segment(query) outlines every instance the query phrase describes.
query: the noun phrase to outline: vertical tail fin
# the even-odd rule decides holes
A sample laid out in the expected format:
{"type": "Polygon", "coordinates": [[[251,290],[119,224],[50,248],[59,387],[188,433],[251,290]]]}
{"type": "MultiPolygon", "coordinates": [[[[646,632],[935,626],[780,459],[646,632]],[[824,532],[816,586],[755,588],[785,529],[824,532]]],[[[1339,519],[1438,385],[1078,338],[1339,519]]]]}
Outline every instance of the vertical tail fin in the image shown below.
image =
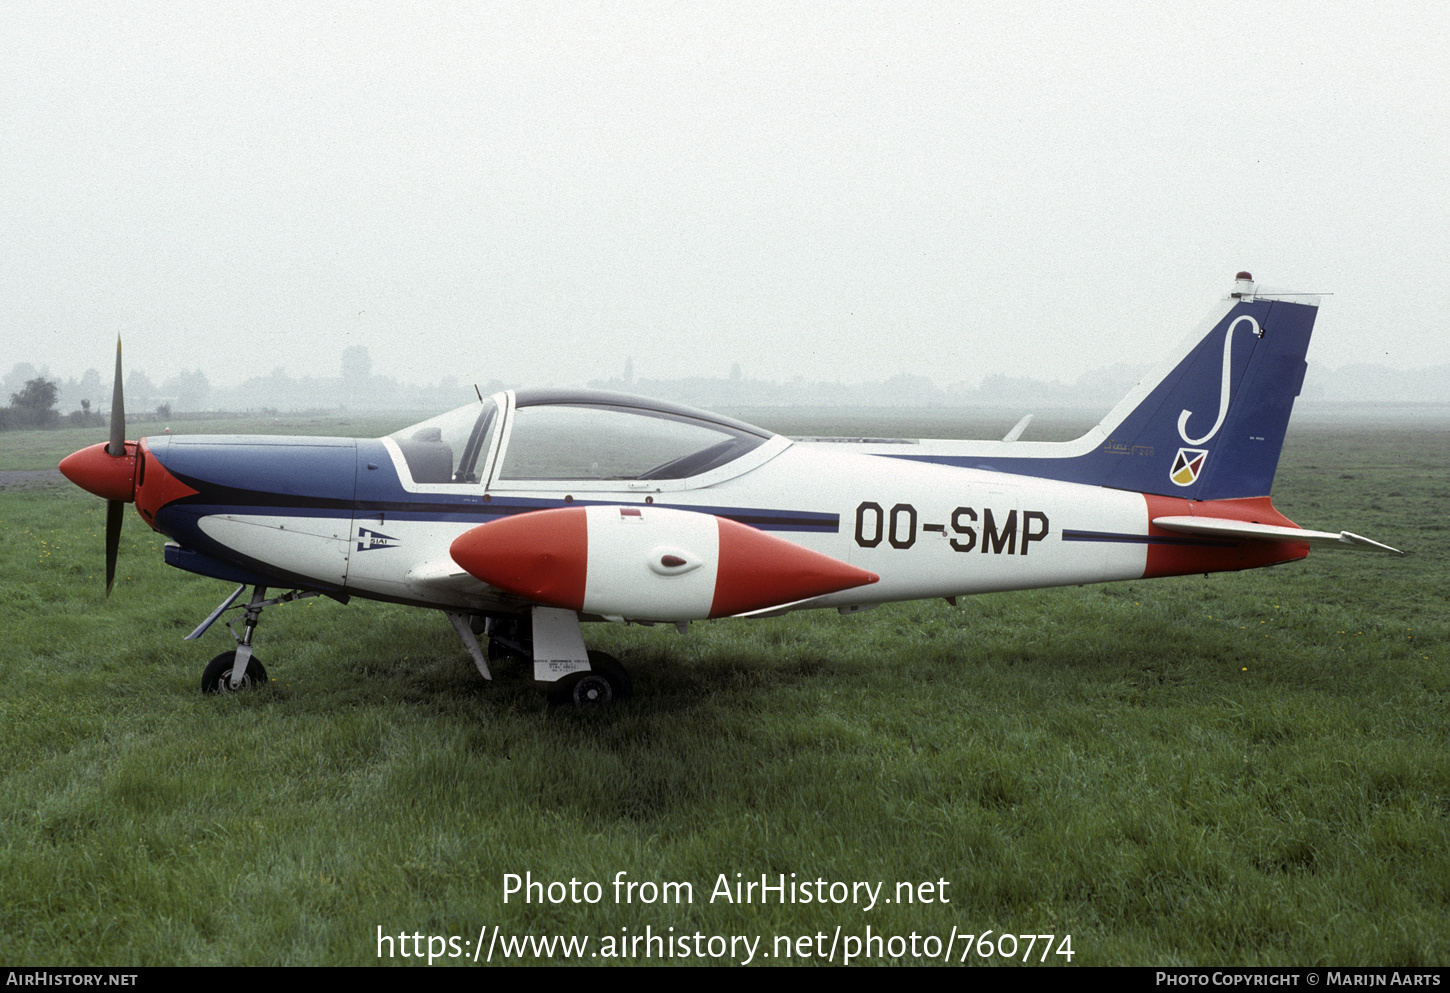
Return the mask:
{"type": "Polygon", "coordinates": [[[1082,470],[1100,469],[1100,485],[1197,500],[1266,496],[1270,492],[1295,398],[1299,395],[1307,365],[1304,359],[1317,313],[1318,299],[1255,296],[1246,274],[1241,274],[1239,291],[1209,318],[1208,328],[1184,342],[1156,377],[1150,377],[1097,427],[1104,440],[1098,451],[1082,456],[1082,470]]]}
{"type": "Polygon", "coordinates": [[[918,452],[880,452],[889,456],[1036,476],[1193,500],[1210,500],[1267,496],[1270,492],[1294,400],[1299,394],[1306,368],[1305,356],[1318,308],[1318,298],[1312,295],[1257,293],[1250,274],[1240,273],[1233,293],[1148,376],[1094,428],[1076,441],[1063,443],[923,442],[918,452]]]}

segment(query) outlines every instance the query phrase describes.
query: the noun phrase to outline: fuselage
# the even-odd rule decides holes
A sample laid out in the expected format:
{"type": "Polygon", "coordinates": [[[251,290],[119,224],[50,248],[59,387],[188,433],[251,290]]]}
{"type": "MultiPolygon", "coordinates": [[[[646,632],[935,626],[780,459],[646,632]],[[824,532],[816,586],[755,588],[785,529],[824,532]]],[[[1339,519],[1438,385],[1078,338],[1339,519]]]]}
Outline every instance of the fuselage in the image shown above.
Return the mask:
{"type": "MultiPolygon", "coordinates": [[[[415,483],[402,449],[391,439],[172,436],[144,440],[137,503],[147,522],[177,543],[166,552],[171,565],[233,581],[318,589],[333,594],[482,612],[519,609],[517,599],[468,577],[446,578],[450,544],[473,528],[517,514],[553,508],[604,505],[674,508],[741,522],[879,575],[879,582],[825,595],[796,606],[832,607],[1243,568],[1303,557],[1308,548],[1169,534],[1151,526],[1152,516],[1193,511],[1189,501],[1040,478],[860,454],[849,446],[771,440],[738,472],[715,470],[693,480],[528,480],[415,483]]],[[[1273,513],[1265,501],[1247,509],[1259,517],[1273,513]]]]}
{"type": "Polygon", "coordinates": [[[477,613],[516,612],[538,605],[643,621],[725,616],[728,604],[747,614],[1240,569],[1304,558],[1311,542],[1357,538],[1301,531],[1273,508],[1268,496],[1304,363],[1317,302],[1261,295],[1242,273],[1233,292],[1095,427],[1074,442],[829,443],[791,440],[730,417],[636,396],[575,389],[505,390],[378,439],[178,436],[99,446],[74,454],[61,466],[80,484],[118,505],[133,497],[147,523],[173,539],[167,562],[193,572],[256,586],[284,586],[477,613]],[[741,538],[741,524],[793,544],[741,538]],[[537,511],[551,511],[523,526],[489,527],[537,511]],[[705,599],[706,575],[730,594],[705,599]],[[621,507],[611,518],[585,508],[621,507]],[[775,592],[743,596],[752,583],[775,592]],[[1201,525],[1202,517],[1244,526],[1201,525]]]}

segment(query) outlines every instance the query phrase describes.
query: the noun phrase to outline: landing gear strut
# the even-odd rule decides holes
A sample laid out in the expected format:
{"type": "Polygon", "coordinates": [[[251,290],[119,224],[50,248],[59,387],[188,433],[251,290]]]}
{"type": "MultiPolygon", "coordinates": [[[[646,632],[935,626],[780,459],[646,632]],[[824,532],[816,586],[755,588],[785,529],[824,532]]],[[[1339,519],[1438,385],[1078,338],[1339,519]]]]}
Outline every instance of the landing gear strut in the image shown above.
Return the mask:
{"type": "Polygon", "coordinates": [[[617,659],[603,652],[586,650],[583,640],[578,615],[572,610],[535,606],[527,614],[489,618],[482,624],[462,613],[448,612],[448,617],[484,679],[492,679],[487,662],[514,657],[532,660],[534,681],[545,688],[551,705],[572,704],[579,707],[599,706],[628,698],[632,693],[632,683],[627,672],[617,659]],[[479,632],[488,636],[487,660],[477,640],[479,632]]]}
{"type": "MultiPolygon", "coordinates": [[[[266,670],[253,655],[253,636],[263,608],[321,594],[317,591],[295,590],[271,599],[266,599],[267,587],[258,585],[253,588],[252,598],[244,610],[243,633],[238,636],[230,621],[224,622],[238,645],[235,651],[223,653],[213,658],[204,670],[201,687],[203,694],[214,694],[235,691],[250,686],[259,686],[267,682],[266,670]]],[[[239,598],[245,588],[243,583],[204,621],[183,640],[196,640],[239,598]]]]}
{"type": "MultiPolygon", "coordinates": [[[[252,599],[245,612],[244,633],[239,638],[229,622],[225,624],[232,634],[238,645],[230,672],[230,680],[225,689],[234,691],[241,688],[248,679],[252,654],[252,639],[265,602],[266,587],[260,586],[254,587],[252,599]]],[[[258,663],[257,669],[260,675],[260,682],[265,682],[265,672],[258,663]]],[[[206,691],[205,676],[203,682],[203,691],[206,691]]]]}
{"type": "Polygon", "coordinates": [[[485,629],[488,636],[488,656],[491,661],[499,662],[514,659],[532,659],[532,632],[531,617],[528,613],[505,616],[489,618],[485,629]]]}

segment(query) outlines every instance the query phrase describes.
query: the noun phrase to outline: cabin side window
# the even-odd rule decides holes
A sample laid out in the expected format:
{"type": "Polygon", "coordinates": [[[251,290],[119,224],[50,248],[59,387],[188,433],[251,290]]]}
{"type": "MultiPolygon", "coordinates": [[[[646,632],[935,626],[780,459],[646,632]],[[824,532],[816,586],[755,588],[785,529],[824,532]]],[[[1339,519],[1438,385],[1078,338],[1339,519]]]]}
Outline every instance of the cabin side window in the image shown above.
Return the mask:
{"type": "Polygon", "coordinates": [[[615,480],[684,479],[710,470],[741,456],[764,442],[765,438],[723,425],[665,412],[604,404],[579,403],[526,406],[517,408],[499,477],[503,480],[615,480]]]}
{"type": "Polygon", "coordinates": [[[490,400],[482,404],[471,404],[404,429],[389,436],[399,446],[413,483],[478,484],[482,467],[481,462],[487,456],[498,419],[496,402],[490,400]]]}

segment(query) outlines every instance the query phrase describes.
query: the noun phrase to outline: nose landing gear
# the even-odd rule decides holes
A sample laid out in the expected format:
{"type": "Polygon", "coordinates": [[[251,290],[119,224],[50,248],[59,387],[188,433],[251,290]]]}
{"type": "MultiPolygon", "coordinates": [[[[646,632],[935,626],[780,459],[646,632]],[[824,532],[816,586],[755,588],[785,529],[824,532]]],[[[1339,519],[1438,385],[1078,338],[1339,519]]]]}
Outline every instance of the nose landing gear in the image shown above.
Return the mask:
{"type": "MultiPolygon", "coordinates": [[[[224,622],[237,644],[236,650],[218,655],[210,661],[203,672],[201,689],[204,694],[219,694],[262,685],[268,681],[266,670],[253,655],[252,639],[262,611],[266,607],[321,594],[317,591],[295,590],[271,599],[266,599],[266,587],[258,585],[253,588],[252,598],[244,610],[244,629],[241,635],[237,634],[230,621],[224,622]]],[[[196,640],[235,602],[244,590],[246,584],[242,584],[201,624],[184,639],[196,640]]]]}

